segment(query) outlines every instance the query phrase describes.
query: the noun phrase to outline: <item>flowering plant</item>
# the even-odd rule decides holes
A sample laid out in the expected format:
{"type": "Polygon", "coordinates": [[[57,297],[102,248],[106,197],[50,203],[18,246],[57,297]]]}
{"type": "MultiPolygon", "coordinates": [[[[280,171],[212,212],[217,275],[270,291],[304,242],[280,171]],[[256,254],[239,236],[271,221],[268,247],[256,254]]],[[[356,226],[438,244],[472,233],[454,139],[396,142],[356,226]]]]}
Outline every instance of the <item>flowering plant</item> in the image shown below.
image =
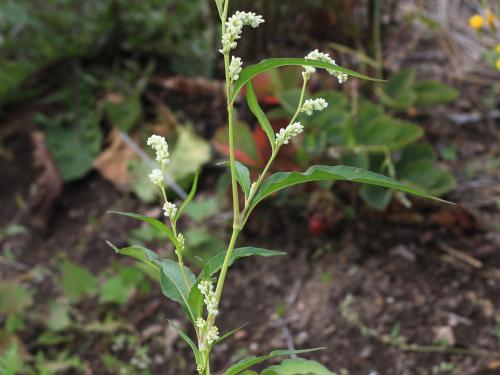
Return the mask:
{"type": "MultiPolygon", "coordinates": [[[[229,140],[229,164],[231,179],[233,214],[232,232],[227,249],[207,262],[198,276],[184,265],[183,256],[185,249],[184,235],[177,229],[177,223],[184,210],[196,193],[198,176],[196,175],[189,195],[179,207],[168,199],[163,178],[169,163],[168,145],[163,137],[152,135],[147,142],[155,151],[159,168],[152,171],[150,175],[151,182],[159,187],[164,202],[163,209],[168,225],[159,220],[145,216],[131,213],[119,213],[148,223],[165,234],[175,247],[176,262],[170,259],[160,259],[157,254],[146,248],[135,246],[115,250],[119,253],[141,260],[158,273],[163,294],[180,305],[192,325],[196,341],[180,330],[180,335],[192,349],[198,374],[211,375],[210,354],[216,345],[237,330],[221,335],[216,321],[220,313],[219,307],[228,269],[237,259],[250,256],[280,256],[283,252],[251,247],[236,248],[238,237],[253,210],[262,200],[276,192],[290,186],[311,181],[336,180],[360,182],[399,190],[428,198],[432,197],[387,177],[361,169],[343,166],[315,165],[305,172],[279,172],[267,178],[269,169],[280,149],[304,131],[304,126],[295,120],[301,112],[308,114],[325,109],[329,104],[323,99],[305,99],[308,81],[318,68],[324,69],[342,84],[350,76],[366,79],[370,78],[337,65],[329,55],[315,50],[303,58],[273,58],[245,68],[241,59],[231,54],[241,37],[244,26],[258,27],[265,20],[255,13],[238,11],[228,18],[229,0],[215,0],[221,20],[222,38],[220,52],[224,57],[229,140]],[[263,72],[285,65],[303,66],[303,87],[296,111],[288,125],[275,134],[269,121],[260,107],[251,83],[253,78],[263,72]],[[247,104],[260,123],[271,144],[272,154],[256,181],[251,182],[248,168],[235,160],[234,133],[234,101],[245,86],[247,104]],[[245,198],[240,207],[240,188],[245,198]]],[[[317,362],[300,359],[290,359],[264,370],[261,374],[333,374],[317,362]]],[[[223,375],[234,375],[242,373],[255,374],[247,369],[269,359],[308,352],[315,349],[303,350],[276,350],[267,355],[243,359],[224,371],[223,375]]]]}

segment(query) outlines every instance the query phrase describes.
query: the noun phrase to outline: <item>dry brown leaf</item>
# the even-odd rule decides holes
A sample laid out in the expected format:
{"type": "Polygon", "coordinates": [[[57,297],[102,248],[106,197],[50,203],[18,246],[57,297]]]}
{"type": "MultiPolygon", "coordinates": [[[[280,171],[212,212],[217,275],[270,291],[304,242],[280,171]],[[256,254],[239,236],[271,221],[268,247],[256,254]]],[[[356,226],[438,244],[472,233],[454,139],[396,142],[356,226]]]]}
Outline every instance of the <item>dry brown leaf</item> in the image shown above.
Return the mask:
{"type": "Polygon", "coordinates": [[[129,161],[135,158],[135,153],[124,141],[120,135],[119,129],[118,131],[115,127],[108,136],[108,142],[109,146],[100,154],[94,162],[95,169],[100,173],[102,177],[108,180],[118,188],[123,189],[127,187],[130,180],[130,174],[128,170],[129,161]]]}

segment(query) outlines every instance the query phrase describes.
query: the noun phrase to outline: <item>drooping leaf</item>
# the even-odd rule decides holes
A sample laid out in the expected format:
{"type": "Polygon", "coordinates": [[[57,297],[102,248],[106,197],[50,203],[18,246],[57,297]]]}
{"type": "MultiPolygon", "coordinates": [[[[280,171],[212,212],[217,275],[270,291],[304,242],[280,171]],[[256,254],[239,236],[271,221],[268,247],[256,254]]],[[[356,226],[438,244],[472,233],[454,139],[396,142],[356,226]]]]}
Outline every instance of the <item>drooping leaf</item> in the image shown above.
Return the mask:
{"type": "Polygon", "coordinates": [[[169,320],[168,320],[172,327],[178,332],[181,337],[189,346],[192,350],[195,357],[195,360],[197,365],[201,365],[202,363],[202,356],[196,345],[187,334],[184,333],[173,321],[169,320]]]}
{"type": "Polygon", "coordinates": [[[261,127],[266,134],[270,142],[272,148],[274,151],[275,138],[275,134],[273,129],[266,115],[263,111],[259,104],[258,100],[255,94],[251,81],[246,84],[246,97],[247,103],[250,109],[254,115],[257,119],[261,127]]]}
{"type": "Polygon", "coordinates": [[[325,348],[313,348],[315,349],[297,350],[277,350],[270,353],[269,355],[257,357],[255,356],[249,357],[242,360],[233,365],[224,372],[223,375],[235,375],[257,364],[276,357],[292,355],[293,354],[300,354],[319,350],[323,350],[325,348]]]}
{"type": "MultiPolygon", "coordinates": [[[[191,321],[195,321],[195,316],[188,302],[190,290],[186,284],[180,264],[170,260],[163,260],[161,263],[161,271],[160,282],[162,291],[165,296],[181,305],[191,321]]],[[[185,267],[184,268],[184,273],[187,277],[187,281],[191,286],[195,284],[196,279],[192,271],[185,267]]]]}
{"type": "Polygon", "coordinates": [[[160,269],[159,262],[159,258],[157,254],[151,250],[139,245],[135,245],[128,247],[122,248],[118,248],[108,241],[106,241],[109,246],[114,249],[117,254],[129,256],[143,262],[157,271],[161,270],[160,269]]]}
{"type": "Polygon", "coordinates": [[[195,195],[197,190],[198,181],[200,172],[201,171],[197,170],[194,178],[190,192],[187,197],[181,205],[178,210],[176,215],[175,220],[178,220],[181,216],[184,210],[190,202],[191,202],[195,195]]]}
{"type": "Polygon", "coordinates": [[[458,91],[451,87],[445,84],[435,81],[430,80],[426,81],[422,81],[415,83],[413,88],[416,94],[415,106],[420,107],[428,107],[441,104],[445,104],[453,101],[459,96],[458,91]]]}
{"type": "Polygon", "coordinates": [[[272,366],[262,371],[260,375],[336,375],[321,364],[315,361],[298,358],[295,359],[290,359],[284,360],[281,364],[272,366]]]}
{"type": "Polygon", "coordinates": [[[241,163],[237,161],[235,161],[235,165],[236,177],[237,181],[240,185],[246,197],[249,195],[251,182],[250,181],[250,176],[249,171],[247,167],[241,163]]]}
{"type": "Polygon", "coordinates": [[[222,341],[231,336],[235,333],[242,329],[243,328],[247,325],[248,325],[248,322],[245,323],[237,328],[230,331],[224,334],[218,339],[214,342],[214,345],[222,341]]]}
{"type": "Polygon", "coordinates": [[[443,201],[439,199],[412,187],[398,182],[391,178],[382,175],[358,168],[343,166],[332,166],[318,165],[309,168],[306,172],[302,173],[298,172],[279,172],[265,179],[255,197],[252,207],[254,207],[261,201],[273,193],[288,187],[298,184],[315,181],[335,181],[333,180],[356,182],[374,185],[398,190],[426,198],[443,201]]]}
{"type": "Polygon", "coordinates": [[[144,215],[133,213],[113,211],[108,211],[109,213],[116,214],[128,217],[145,222],[158,230],[162,233],[166,235],[174,244],[177,244],[177,240],[173,233],[173,231],[162,222],[154,218],[149,217],[144,215]]]}
{"type": "Polygon", "coordinates": [[[381,80],[374,79],[346,68],[345,68],[326,62],[314,60],[308,60],[304,58],[273,58],[269,59],[266,59],[254,65],[247,67],[240,73],[240,77],[234,84],[233,92],[231,97],[231,101],[234,101],[240,90],[254,77],[264,72],[283,66],[309,66],[331,70],[338,72],[347,74],[354,77],[375,81],[379,81],[381,80]]]}

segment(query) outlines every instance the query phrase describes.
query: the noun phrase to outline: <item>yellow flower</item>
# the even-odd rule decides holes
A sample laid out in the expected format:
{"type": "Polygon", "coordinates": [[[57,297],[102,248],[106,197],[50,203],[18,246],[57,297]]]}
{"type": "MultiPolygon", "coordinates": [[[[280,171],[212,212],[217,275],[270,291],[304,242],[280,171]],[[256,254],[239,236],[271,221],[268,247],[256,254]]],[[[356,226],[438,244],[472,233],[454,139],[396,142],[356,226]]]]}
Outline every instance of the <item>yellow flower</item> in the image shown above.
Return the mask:
{"type": "Polygon", "coordinates": [[[495,64],[497,69],[500,70],[500,58],[497,59],[495,64]]]}
{"type": "Polygon", "coordinates": [[[476,14],[469,19],[469,26],[474,29],[477,30],[481,29],[484,23],[484,21],[483,17],[477,14],[476,14]]]}
{"type": "Polygon", "coordinates": [[[497,44],[495,48],[496,53],[500,54],[500,44],[497,44]]]}

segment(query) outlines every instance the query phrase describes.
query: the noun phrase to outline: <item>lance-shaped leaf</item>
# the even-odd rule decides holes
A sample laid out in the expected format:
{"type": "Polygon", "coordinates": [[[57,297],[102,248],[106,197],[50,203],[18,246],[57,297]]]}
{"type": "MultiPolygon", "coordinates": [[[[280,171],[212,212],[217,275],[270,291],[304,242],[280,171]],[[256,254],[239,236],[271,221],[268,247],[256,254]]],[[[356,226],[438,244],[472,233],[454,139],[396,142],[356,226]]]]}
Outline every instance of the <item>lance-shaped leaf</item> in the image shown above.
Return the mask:
{"type": "MultiPolygon", "coordinates": [[[[179,303],[188,316],[191,321],[195,321],[195,316],[188,302],[190,290],[186,284],[181,267],[177,262],[166,260],[161,261],[161,269],[160,282],[162,291],[165,296],[174,301],[179,303]]],[[[196,279],[193,273],[186,267],[184,267],[184,272],[191,286],[196,283],[196,279]]]]}
{"type": "Polygon", "coordinates": [[[157,271],[160,271],[160,267],[159,262],[160,260],[157,254],[153,251],[142,246],[135,245],[128,247],[122,248],[118,248],[108,241],[105,241],[109,246],[114,249],[117,254],[129,256],[143,262],[144,263],[153,268],[157,271]]]}
{"type": "Polygon", "coordinates": [[[294,359],[290,359],[284,360],[281,364],[272,366],[264,370],[260,375],[307,375],[311,374],[318,375],[336,375],[321,364],[315,361],[299,358],[294,359]]]}
{"type": "MultiPolygon", "coordinates": [[[[221,269],[226,255],[225,251],[216,255],[207,262],[190,291],[188,301],[192,312],[196,319],[201,316],[203,305],[203,297],[197,285],[203,280],[217,273],[221,269]]],[[[231,257],[230,264],[231,265],[238,259],[246,257],[255,256],[269,257],[286,255],[286,253],[278,251],[252,247],[235,248],[231,257]]]]}
{"type": "Polygon", "coordinates": [[[295,172],[279,172],[265,179],[255,197],[252,207],[254,207],[261,201],[273,193],[288,187],[298,184],[315,181],[346,181],[362,183],[398,190],[418,196],[435,200],[446,202],[412,187],[401,183],[389,177],[362,169],[353,167],[343,166],[331,166],[319,165],[309,168],[305,173],[295,172]]]}
{"type": "Polygon", "coordinates": [[[237,161],[235,161],[235,165],[236,177],[237,181],[240,185],[245,195],[245,197],[248,197],[250,190],[251,184],[249,171],[247,167],[241,163],[237,161]]]}
{"type": "Polygon", "coordinates": [[[251,111],[257,119],[261,127],[269,139],[273,151],[275,147],[275,134],[273,129],[266,115],[263,111],[258,102],[258,100],[250,80],[246,85],[246,97],[247,103],[251,111]]]}
{"type": "Polygon", "coordinates": [[[186,206],[189,204],[196,194],[200,170],[198,169],[195,174],[190,193],[189,194],[179,208],[175,217],[176,222],[179,218],[180,218],[186,206]]]}
{"type": "Polygon", "coordinates": [[[219,15],[222,21],[223,14],[224,0],[215,0],[216,5],[218,10],[219,15]]]}
{"type": "Polygon", "coordinates": [[[133,213],[113,211],[108,211],[109,213],[116,214],[136,219],[145,222],[149,224],[156,229],[163,233],[177,246],[177,240],[172,230],[159,220],[144,215],[133,213]]]}
{"type": "Polygon", "coordinates": [[[231,101],[235,101],[234,100],[242,88],[254,77],[264,72],[283,66],[309,66],[331,70],[341,73],[345,73],[351,76],[363,79],[375,81],[382,81],[377,79],[371,78],[362,74],[340,66],[323,61],[304,59],[306,58],[272,58],[263,60],[259,63],[250,66],[243,69],[239,76],[239,78],[234,84],[231,101]]]}
{"type": "Polygon", "coordinates": [[[196,345],[187,334],[186,334],[173,322],[169,320],[169,322],[172,326],[179,334],[184,341],[189,345],[192,350],[195,357],[195,360],[197,365],[201,365],[202,363],[202,356],[199,350],[196,345]]]}
{"type": "Polygon", "coordinates": [[[277,350],[270,353],[269,355],[257,357],[254,356],[246,358],[240,361],[233,365],[222,374],[225,375],[234,375],[238,374],[244,370],[249,368],[257,364],[262,362],[276,357],[285,356],[296,354],[300,354],[319,350],[323,350],[325,348],[313,348],[315,349],[297,350],[277,350]]]}

